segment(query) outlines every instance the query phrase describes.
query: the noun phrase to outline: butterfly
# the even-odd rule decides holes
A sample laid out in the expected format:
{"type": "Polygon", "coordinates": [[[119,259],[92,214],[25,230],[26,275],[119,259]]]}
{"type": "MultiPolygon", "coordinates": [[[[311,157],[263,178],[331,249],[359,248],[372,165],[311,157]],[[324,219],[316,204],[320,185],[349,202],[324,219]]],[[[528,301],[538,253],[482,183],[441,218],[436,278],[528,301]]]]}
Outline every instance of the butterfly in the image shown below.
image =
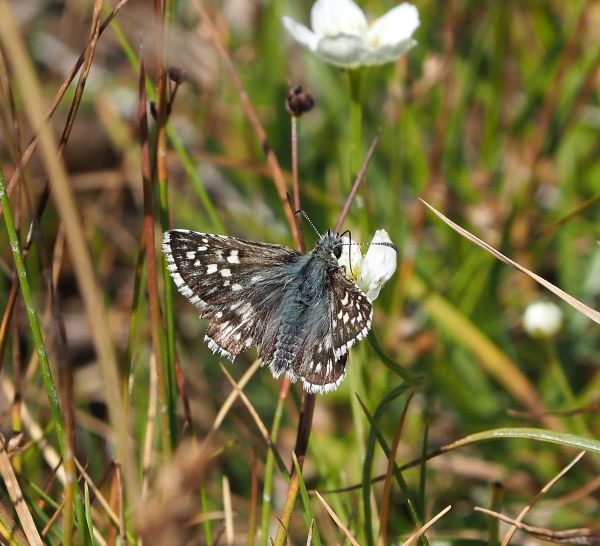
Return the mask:
{"type": "Polygon", "coordinates": [[[310,253],[304,254],[284,246],[249,241],[238,238],[179,229],[164,232],[163,249],[170,274],[180,293],[201,310],[200,317],[210,320],[205,340],[211,350],[233,361],[238,354],[256,346],[263,365],[268,365],[275,379],[284,374],[292,381],[301,380],[305,390],[314,393],[324,393],[336,389],[344,378],[349,349],[358,341],[364,338],[372,327],[372,303],[338,262],[343,246],[348,244],[339,234],[329,231],[322,236],[310,253]]]}

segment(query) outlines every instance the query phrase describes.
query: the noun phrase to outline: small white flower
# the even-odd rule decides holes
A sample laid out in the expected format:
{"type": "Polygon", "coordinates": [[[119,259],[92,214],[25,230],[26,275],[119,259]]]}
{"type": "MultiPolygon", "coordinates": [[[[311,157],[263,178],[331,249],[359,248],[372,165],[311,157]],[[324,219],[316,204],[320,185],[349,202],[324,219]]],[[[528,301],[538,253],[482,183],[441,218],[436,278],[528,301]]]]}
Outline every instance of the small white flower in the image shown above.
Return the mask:
{"type": "Polygon", "coordinates": [[[419,25],[419,14],[416,7],[408,3],[400,4],[369,25],[363,11],[351,0],[317,0],[311,11],[311,22],[312,30],[287,16],[283,17],[284,26],[297,41],[324,61],[345,68],[384,64],[395,60],[415,45],[416,41],[411,37],[419,25]]]}
{"type": "Polygon", "coordinates": [[[523,325],[528,334],[534,337],[543,338],[551,338],[560,330],[562,323],[562,312],[560,308],[553,303],[546,301],[540,301],[530,304],[526,309],[523,318],[523,325]]]}
{"type": "MultiPolygon", "coordinates": [[[[397,257],[394,248],[379,243],[391,243],[389,236],[385,230],[381,229],[376,231],[364,259],[358,245],[354,244],[347,244],[342,247],[342,252],[338,260],[339,264],[345,268],[348,277],[352,278],[365,293],[372,302],[377,298],[383,285],[388,281],[395,272],[397,257]]],[[[345,242],[350,243],[350,238],[344,237],[345,242]]]]}

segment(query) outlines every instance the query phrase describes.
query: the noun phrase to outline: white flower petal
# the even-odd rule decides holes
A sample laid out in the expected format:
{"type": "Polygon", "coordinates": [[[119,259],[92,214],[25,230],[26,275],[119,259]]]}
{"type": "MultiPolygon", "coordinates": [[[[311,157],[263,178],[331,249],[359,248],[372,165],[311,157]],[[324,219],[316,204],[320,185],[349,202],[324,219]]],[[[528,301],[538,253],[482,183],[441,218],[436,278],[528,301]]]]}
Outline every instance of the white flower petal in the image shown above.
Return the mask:
{"type": "Polygon", "coordinates": [[[368,55],[364,57],[361,63],[362,65],[371,66],[384,64],[395,61],[397,59],[414,46],[417,42],[412,39],[408,39],[393,46],[384,46],[376,49],[368,50],[368,55]]]}
{"type": "MultiPolygon", "coordinates": [[[[379,48],[396,49],[399,44],[414,44],[415,42],[410,40],[413,34],[420,24],[418,11],[416,7],[411,4],[404,3],[389,11],[385,15],[373,22],[368,32],[367,42],[370,49],[375,50],[379,48]]],[[[410,47],[410,45],[400,50],[403,52],[410,47]]]]}
{"type": "MultiPolygon", "coordinates": [[[[358,276],[363,258],[360,248],[357,244],[351,244],[350,238],[346,236],[343,237],[344,245],[340,256],[338,259],[338,263],[345,268],[347,276],[355,280],[358,276]]],[[[351,242],[355,243],[357,242],[353,241],[351,242]]]]}
{"type": "Polygon", "coordinates": [[[367,20],[362,10],[351,0],[317,0],[311,11],[311,25],[314,32],[318,35],[324,37],[331,37],[339,35],[352,35],[361,37],[367,34],[368,27],[367,20]]]}
{"type": "Polygon", "coordinates": [[[316,53],[322,60],[334,65],[346,68],[354,68],[363,64],[362,61],[368,54],[363,40],[355,36],[343,35],[337,35],[339,36],[322,38],[318,43],[316,53]]]}
{"type": "Polygon", "coordinates": [[[326,62],[345,68],[355,68],[365,65],[376,65],[394,61],[417,43],[411,37],[419,25],[419,14],[417,8],[411,4],[404,3],[392,9],[369,27],[364,12],[351,0],[316,0],[311,12],[312,31],[296,22],[288,17],[284,17],[284,25],[299,42],[326,62]]]}
{"type": "Polygon", "coordinates": [[[361,264],[361,269],[358,283],[365,292],[368,298],[372,301],[378,296],[383,284],[389,280],[396,270],[397,255],[395,250],[389,246],[378,244],[382,242],[391,243],[389,236],[385,230],[381,229],[376,232],[368,251],[361,264]]]}
{"type": "Polygon", "coordinates": [[[552,302],[544,301],[538,301],[529,305],[526,310],[523,317],[523,325],[528,334],[534,337],[547,338],[553,337],[560,329],[562,322],[562,312],[560,308],[552,302]]]}
{"type": "Polygon", "coordinates": [[[288,16],[283,16],[283,22],[284,26],[297,42],[311,51],[316,52],[317,46],[319,40],[318,36],[305,26],[298,23],[288,16]]]}

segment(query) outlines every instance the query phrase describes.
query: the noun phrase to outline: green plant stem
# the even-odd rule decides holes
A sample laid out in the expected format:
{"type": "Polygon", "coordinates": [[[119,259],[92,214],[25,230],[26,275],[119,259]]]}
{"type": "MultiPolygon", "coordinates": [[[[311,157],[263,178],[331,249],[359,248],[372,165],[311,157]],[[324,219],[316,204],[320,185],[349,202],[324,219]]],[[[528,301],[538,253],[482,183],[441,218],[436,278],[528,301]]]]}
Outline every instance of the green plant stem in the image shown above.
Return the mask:
{"type": "MultiPolygon", "coordinates": [[[[261,518],[261,546],[267,546],[269,537],[269,526],[271,510],[271,499],[273,479],[275,464],[275,457],[272,449],[268,449],[265,467],[265,473],[262,500],[263,498],[261,518]]],[[[275,445],[279,433],[283,411],[284,403],[287,392],[287,389],[285,394],[280,393],[275,411],[270,437],[272,444],[275,445]]]]}
{"type": "MultiPolygon", "coordinates": [[[[204,521],[203,525],[206,544],[213,544],[213,538],[211,521],[208,517],[204,521]]],[[[201,505],[202,513],[208,513],[208,502],[206,492],[206,488],[202,485],[200,489],[200,493],[201,505]]]]}
{"type": "Polygon", "coordinates": [[[360,169],[363,156],[362,151],[362,103],[361,99],[362,77],[362,71],[359,69],[348,70],[350,94],[350,134],[349,157],[349,162],[350,186],[356,178],[360,169]]]}
{"type": "MultiPolygon", "coordinates": [[[[34,345],[37,353],[45,390],[48,398],[51,414],[61,454],[64,460],[71,457],[67,451],[64,422],[57,391],[52,375],[40,325],[34,305],[24,261],[21,250],[5,185],[2,166],[0,164],[0,200],[7,232],[23,298],[34,345]]],[[[84,531],[85,516],[81,498],[78,493],[73,495],[75,504],[76,515],[86,543],[89,544],[89,537],[84,531]]],[[[64,486],[76,488],[76,482],[64,486]]]]}

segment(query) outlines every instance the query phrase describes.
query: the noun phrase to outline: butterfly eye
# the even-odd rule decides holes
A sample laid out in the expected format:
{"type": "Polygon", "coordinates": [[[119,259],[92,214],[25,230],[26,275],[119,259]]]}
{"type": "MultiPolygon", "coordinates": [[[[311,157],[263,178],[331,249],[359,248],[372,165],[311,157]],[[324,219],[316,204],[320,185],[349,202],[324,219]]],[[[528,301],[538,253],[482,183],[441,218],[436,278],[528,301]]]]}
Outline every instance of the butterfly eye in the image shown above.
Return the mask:
{"type": "Polygon", "coordinates": [[[342,251],[342,249],[341,245],[339,246],[334,247],[333,252],[334,257],[337,259],[339,259],[341,255],[342,251]]]}

